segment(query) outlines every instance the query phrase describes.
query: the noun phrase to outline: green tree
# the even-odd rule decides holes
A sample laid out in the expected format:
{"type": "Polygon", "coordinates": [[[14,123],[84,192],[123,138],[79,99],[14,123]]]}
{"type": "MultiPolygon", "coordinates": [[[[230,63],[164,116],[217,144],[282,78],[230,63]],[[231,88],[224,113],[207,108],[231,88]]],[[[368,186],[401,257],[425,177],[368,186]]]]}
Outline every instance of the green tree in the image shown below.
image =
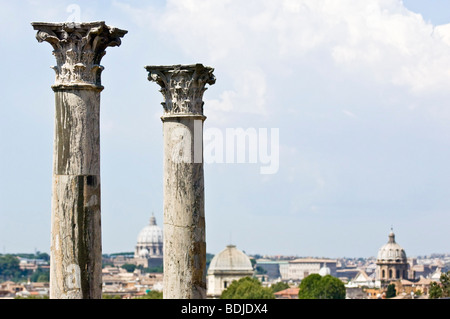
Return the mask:
{"type": "Polygon", "coordinates": [[[387,298],[391,298],[396,296],[396,291],[395,286],[394,284],[390,284],[387,286],[386,297],[387,298]]]}
{"type": "Polygon", "coordinates": [[[10,280],[17,281],[26,277],[27,271],[21,270],[19,266],[19,259],[15,256],[8,254],[7,255],[1,256],[0,257],[0,280],[7,281],[5,280],[10,280]]]}
{"type": "Polygon", "coordinates": [[[343,282],[337,278],[330,275],[323,276],[323,277],[318,274],[311,274],[302,280],[299,286],[299,299],[345,299],[346,293],[345,286],[343,282]]]}
{"type": "Polygon", "coordinates": [[[429,290],[429,299],[435,299],[442,298],[442,289],[439,283],[435,282],[431,282],[429,290]]]}
{"type": "Polygon", "coordinates": [[[14,297],[14,299],[49,299],[49,296],[45,295],[36,295],[38,296],[33,295],[31,296],[24,297],[18,296],[14,297]]]}
{"type": "Polygon", "coordinates": [[[276,299],[271,289],[262,286],[258,279],[249,277],[244,277],[237,281],[233,281],[228,288],[223,291],[220,298],[223,299],[276,299]]]}
{"type": "Polygon", "coordinates": [[[152,291],[148,291],[146,295],[141,297],[137,297],[134,299],[163,299],[163,293],[159,291],[158,291],[150,290],[152,291]]]}
{"type": "Polygon", "coordinates": [[[137,266],[133,264],[124,264],[120,267],[126,270],[128,272],[130,273],[135,271],[133,270],[135,270],[137,266]]]}
{"type": "Polygon", "coordinates": [[[322,277],[320,283],[320,288],[319,299],[345,299],[346,293],[346,291],[345,286],[343,282],[337,278],[330,275],[325,275],[327,276],[322,277]]]}
{"type": "Polygon", "coordinates": [[[274,293],[287,289],[290,287],[289,284],[282,282],[278,282],[272,285],[271,284],[271,288],[273,292],[274,293]]]}
{"type": "Polygon", "coordinates": [[[440,283],[435,282],[431,282],[429,292],[429,298],[431,299],[446,298],[450,297],[450,271],[446,272],[448,273],[442,273],[440,277],[440,283]]]}
{"type": "Polygon", "coordinates": [[[450,297],[450,271],[447,271],[447,273],[442,273],[440,277],[441,286],[443,293],[443,297],[450,297]]]}
{"type": "Polygon", "coordinates": [[[163,265],[148,268],[144,268],[142,265],[138,265],[137,268],[142,270],[145,273],[163,273],[163,265]]]}
{"type": "Polygon", "coordinates": [[[33,282],[49,282],[49,272],[48,270],[44,270],[40,267],[38,267],[36,271],[35,271],[31,274],[30,279],[33,282]]]}
{"type": "Polygon", "coordinates": [[[38,251],[37,253],[36,251],[35,257],[36,259],[40,259],[44,260],[48,262],[50,261],[50,257],[49,254],[46,253],[42,253],[38,251]]]}
{"type": "Polygon", "coordinates": [[[320,282],[322,277],[318,274],[311,274],[302,280],[299,286],[299,299],[317,299],[319,294],[320,288],[320,282]]]}
{"type": "Polygon", "coordinates": [[[266,271],[263,267],[259,266],[258,266],[254,267],[254,268],[256,272],[256,274],[260,275],[267,274],[267,269],[266,271]]]}

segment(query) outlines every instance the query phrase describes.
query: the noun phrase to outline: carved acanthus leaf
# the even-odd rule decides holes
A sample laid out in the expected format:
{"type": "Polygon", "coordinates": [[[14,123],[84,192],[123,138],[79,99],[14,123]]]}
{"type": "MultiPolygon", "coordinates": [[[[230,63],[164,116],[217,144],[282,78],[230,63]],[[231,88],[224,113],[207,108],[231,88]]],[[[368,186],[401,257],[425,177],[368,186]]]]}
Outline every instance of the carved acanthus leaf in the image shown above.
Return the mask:
{"type": "Polygon", "coordinates": [[[127,33],[127,31],[107,26],[102,20],[101,22],[81,23],[45,23],[35,22],[31,24],[37,32],[36,37],[39,42],[47,42],[51,44],[54,50],[53,53],[56,59],[57,65],[51,68],[55,69],[56,76],[55,85],[75,85],[86,84],[101,87],[101,73],[104,68],[100,64],[101,59],[106,53],[105,49],[109,46],[120,46],[122,37],[127,33]]]}
{"type": "Polygon", "coordinates": [[[156,66],[146,66],[146,69],[149,73],[148,77],[149,81],[155,82],[161,87],[160,91],[164,98],[163,106],[166,115],[187,114],[196,114],[203,115],[203,95],[206,90],[206,84],[213,85],[217,79],[213,74],[214,68],[206,67],[201,64],[193,65],[156,66]]]}

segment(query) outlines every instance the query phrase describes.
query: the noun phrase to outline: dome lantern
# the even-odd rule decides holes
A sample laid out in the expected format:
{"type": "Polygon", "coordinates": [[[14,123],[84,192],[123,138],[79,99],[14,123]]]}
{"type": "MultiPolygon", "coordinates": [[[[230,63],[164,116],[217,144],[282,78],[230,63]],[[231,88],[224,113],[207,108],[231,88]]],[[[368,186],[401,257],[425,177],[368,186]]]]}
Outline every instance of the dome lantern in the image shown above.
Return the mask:
{"type": "Polygon", "coordinates": [[[377,260],[381,261],[400,262],[406,262],[407,257],[405,252],[403,248],[395,241],[395,235],[392,229],[391,228],[391,232],[389,234],[389,238],[388,242],[379,249],[377,257],[377,260]]]}

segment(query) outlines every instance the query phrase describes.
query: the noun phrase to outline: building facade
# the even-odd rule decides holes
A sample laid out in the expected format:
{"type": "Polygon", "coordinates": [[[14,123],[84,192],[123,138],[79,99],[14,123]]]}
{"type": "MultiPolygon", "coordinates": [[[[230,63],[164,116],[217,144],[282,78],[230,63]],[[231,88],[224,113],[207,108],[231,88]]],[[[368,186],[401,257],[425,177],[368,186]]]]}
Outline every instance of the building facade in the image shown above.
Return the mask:
{"type": "Polygon", "coordinates": [[[409,264],[406,255],[405,251],[395,240],[395,233],[391,230],[389,237],[388,242],[379,249],[376,262],[377,266],[377,279],[386,284],[397,280],[404,279],[408,279],[409,264]]]}
{"type": "Polygon", "coordinates": [[[332,259],[310,258],[300,258],[284,263],[280,263],[280,272],[282,280],[290,280],[299,281],[307,277],[308,275],[313,274],[330,275],[336,277],[337,275],[337,260],[332,259]]]}

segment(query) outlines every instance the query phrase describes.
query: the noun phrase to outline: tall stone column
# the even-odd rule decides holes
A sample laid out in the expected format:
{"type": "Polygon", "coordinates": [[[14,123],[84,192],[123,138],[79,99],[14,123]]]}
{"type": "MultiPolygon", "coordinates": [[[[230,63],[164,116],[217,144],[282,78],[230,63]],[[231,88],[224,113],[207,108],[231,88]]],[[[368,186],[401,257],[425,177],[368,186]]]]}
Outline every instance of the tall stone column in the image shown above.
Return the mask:
{"type": "Polygon", "coordinates": [[[161,118],[163,123],[164,149],[163,187],[164,191],[164,288],[163,295],[165,299],[206,299],[206,253],[204,199],[203,142],[203,123],[206,118],[203,114],[203,107],[204,103],[202,99],[206,84],[213,85],[215,81],[212,68],[197,64],[195,65],[147,66],[146,69],[149,73],[148,79],[160,85],[164,100],[164,113],[161,118]]]}
{"type": "Polygon", "coordinates": [[[56,73],[56,79],[52,88],[55,93],[55,123],[52,196],[50,281],[50,299],[100,299],[102,291],[101,211],[100,172],[100,132],[99,127],[100,93],[103,89],[101,82],[101,73],[103,69],[100,62],[108,46],[119,46],[122,38],[128,31],[107,26],[104,22],[80,23],[49,23],[33,22],[32,27],[38,31],[36,37],[39,42],[46,41],[52,45],[57,64],[53,68],[56,73]]]}

